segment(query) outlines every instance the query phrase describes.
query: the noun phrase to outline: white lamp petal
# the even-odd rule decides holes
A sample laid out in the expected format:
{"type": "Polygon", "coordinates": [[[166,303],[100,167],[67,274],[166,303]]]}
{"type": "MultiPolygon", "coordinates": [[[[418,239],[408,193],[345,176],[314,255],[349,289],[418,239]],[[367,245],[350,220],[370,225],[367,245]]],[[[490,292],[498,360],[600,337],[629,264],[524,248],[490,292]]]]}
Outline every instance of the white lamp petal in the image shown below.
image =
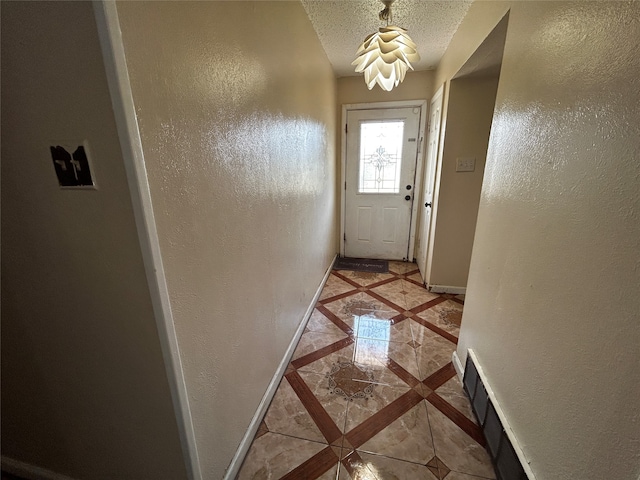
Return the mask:
{"type": "Polygon", "coordinates": [[[420,57],[417,51],[417,47],[407,34],[406,30],[396,26],[381,27],[378,32],[368,35],[356,52],[356,58],[352,63],[358,73],[363,72],[367,86],[371,90],[376,82],[384,90],[389,91],[403,81],[408,69],[414,70],[410,62],[419,61],[420,57]]]}

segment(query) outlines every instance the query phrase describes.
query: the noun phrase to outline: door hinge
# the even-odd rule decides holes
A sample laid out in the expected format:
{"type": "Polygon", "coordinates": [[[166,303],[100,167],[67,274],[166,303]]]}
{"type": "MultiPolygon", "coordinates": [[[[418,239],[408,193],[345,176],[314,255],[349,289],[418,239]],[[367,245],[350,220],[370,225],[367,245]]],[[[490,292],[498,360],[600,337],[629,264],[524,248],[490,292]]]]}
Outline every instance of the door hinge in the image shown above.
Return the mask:
{"type": "Polygon", "coordinates": [[[348,124],[345,124],[345,133],[348,133],[348,124]]]}
{"type": "Polygon", "coordinates": [[[346,232],[343,236],[343,240],[346,242],[346,232]]]}
{"type": "Polygon", "coordinates": [[[346,192],[347,189],[347,182],[345,180],[344,188],[346,192]]]}

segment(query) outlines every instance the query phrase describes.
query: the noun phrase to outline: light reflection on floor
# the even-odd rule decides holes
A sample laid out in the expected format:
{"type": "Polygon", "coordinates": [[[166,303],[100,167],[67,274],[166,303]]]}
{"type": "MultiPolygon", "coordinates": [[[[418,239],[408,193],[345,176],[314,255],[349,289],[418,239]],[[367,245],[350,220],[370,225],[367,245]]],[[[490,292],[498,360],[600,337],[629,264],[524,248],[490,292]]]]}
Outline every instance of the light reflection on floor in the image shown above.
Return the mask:
{"type": "Polygon", "coordinates": [[[456,346],[464,300],[461,296],[434,294],[425,289],[415,264],[391,261],[389,274],[365,274],[340,270],[332,272],[242,466],[238,479],[360,480],[496,478],[484,447],[481,433],[451,361],[456,346]]]}

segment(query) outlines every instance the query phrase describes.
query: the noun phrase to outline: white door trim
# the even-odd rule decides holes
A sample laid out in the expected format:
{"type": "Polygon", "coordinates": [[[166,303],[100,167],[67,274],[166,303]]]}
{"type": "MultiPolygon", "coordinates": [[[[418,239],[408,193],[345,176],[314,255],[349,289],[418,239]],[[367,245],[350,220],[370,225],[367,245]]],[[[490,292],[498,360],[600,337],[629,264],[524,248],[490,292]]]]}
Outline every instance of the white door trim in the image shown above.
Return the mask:
{"type": "Polygon", "coordinates": [[[174,409],[187,475],[190,480],[202,480],[195,435],[176,333],[170,302],[146,170],[144,156],[126,61],[116,3],[108,0],[93,2],[96,21],[118,134],[121,146],[136,225],[159,338],[174,409]]]}
{"type": "MultiPolygon", "coordinates": [[[[423,276],[423,282],[428,285],[430,278],[433,248],[430,248],[433,242],[435,232],[431,229],[433,225],[435,230],[435,219],[437,215],[437,207],[436,184],[438,180],[438,173],[440,168],[439,159],[439,155],[442,145],[441,139],[444,102],[445,84],[443,84],[432,97],[429,103],[430,109],[438,97],[440,97],[440,114],[438,135],[436,139],[433,172],[433,178],[427,178],[428,172],[425,168],[424,177],[422,180],[423,189],[421,193],[420,206],[424,205],[425,201],[424,195],[427,181],[433,181],[432,189],[431,212],[429,216],[429,220],[428,225],[420,225],[421,231],[421,238],[426,232],[427,240],[424,255],[425,258],[424,265],[420,265],[420,259],[418,259],[418,265],[423,276]]],[[[424,155],[425,167],[429,156],[429,143],[431,125],[428,125],[426,136],[426,145],[424,155]]],[[[431,122],[431,111],[428,116],[431,122]]]]}
{"type": "Polygon", "coordinates": [[[343,104],[342,109],[341,132],[341,179],[339,191],[341,192],[340,239],[340,256],[345,257],[345,240],[346,197],[344,194],[346,187],[346,135],[347,115],[348,111],[380,109],[386,109],[410,107],[417,107],[421,108],[419,131],[420,137],[417,154],[414,187],[414,199],[412,207],[410,228],[409,245],[409,260],[412,261],[415,256],[415,246],[417,215],[419,203],[415,197],[416,192],[421,192],[422,188],[422,183],[424,159],[424,139],[426,135],[426,124],[428,103],[426,99],[421,100],[416,100],[351,104],[343,104]]]}

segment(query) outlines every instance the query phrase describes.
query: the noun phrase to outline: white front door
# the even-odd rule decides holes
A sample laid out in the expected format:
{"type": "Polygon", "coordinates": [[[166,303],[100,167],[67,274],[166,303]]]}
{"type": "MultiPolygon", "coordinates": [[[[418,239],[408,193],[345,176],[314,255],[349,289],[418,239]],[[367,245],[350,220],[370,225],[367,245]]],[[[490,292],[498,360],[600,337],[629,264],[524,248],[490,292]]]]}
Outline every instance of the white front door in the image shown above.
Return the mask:
{"type": "Polygon", "coordinates": [[[430,234],[432,206],[438,154],[442,112],[443,94],[443,89],[441,88],[432,99],[430,107],[430,116],[425,167],[425,175],[423,185],[422,205],[419,207],[420,211],[420,229],[417,256],[417,263],[424,281],[428,282],[427,261],[430,234]]]}
{"type": "Polygon", "coordinates": [[[349,257],[398,260],[412,259],[409,254],[409,245],[417,154],[420,137],[419,132],[421,107],[363,110],[349,110],[347,114],[345,208],[345,255],[349,257]]]}

